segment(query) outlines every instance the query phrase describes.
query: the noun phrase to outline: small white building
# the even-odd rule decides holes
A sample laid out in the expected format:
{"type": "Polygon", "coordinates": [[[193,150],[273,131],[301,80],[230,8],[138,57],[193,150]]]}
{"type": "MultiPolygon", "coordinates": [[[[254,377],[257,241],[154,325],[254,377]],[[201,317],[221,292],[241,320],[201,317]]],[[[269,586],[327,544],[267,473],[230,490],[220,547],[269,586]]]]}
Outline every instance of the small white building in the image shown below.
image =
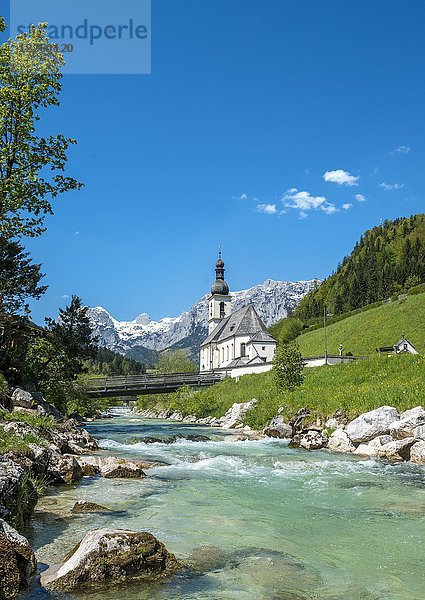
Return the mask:
{"type": "Polygon", "coordinates": [[[406,353],[413,354],[418,354],[418,352],[413,345],[408,339],[403,336],[401,340],[392,346],[376,348],[377,353],[398,354],[402,354],[406,353]]]}
{"type": "Polygon", "coordinates": [[[200,354],[200,372],[220,370],[228,371],[231,377],[247,373],[260,372],[271,369],[276,347],[276,342],[270,334],[251,303],[231,314],[231,298],[228,285],[224,278],[225,268],[220,252],[216,267],[216,279],[212,286],[208,305],[209,315],[208,319],[209,329],[209,335],[201,345],[200,354]]]}

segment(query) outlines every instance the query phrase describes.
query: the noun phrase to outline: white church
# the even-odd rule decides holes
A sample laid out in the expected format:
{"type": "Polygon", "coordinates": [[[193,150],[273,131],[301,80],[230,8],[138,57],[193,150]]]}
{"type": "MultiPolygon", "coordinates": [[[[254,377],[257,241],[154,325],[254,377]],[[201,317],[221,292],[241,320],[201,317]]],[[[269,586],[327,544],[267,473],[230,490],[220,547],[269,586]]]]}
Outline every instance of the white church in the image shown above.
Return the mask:
{"type": "Polygon", "coordinates": [[[252,304],[246,306],[232,313],[231,306],[231,298],[228,285],[224,278],[225,269],[220,250],[216,266],[216,279],[212,286],[208,303],[209,317],[208,315],[209,334],[202,344],[200,350],[200,372],[224,371],[233,377],[245,374],[263,372],[271,369],[276,347],[276,342],[270,334],[252,304]]]}

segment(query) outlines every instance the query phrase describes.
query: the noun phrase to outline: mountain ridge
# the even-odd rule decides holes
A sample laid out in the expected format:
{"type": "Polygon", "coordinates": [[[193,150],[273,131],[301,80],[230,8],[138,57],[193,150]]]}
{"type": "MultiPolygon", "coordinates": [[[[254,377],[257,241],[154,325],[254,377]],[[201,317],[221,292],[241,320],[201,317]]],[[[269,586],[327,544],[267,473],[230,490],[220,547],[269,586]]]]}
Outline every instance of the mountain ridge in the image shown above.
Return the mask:
{"type": "MultiPolygon", "coordinates": [[[[141,313],[131,321],[118,321],[104,307],[89,308],[88,313],[94,333],[98,338],[98,345],[126,355],[136,347],[160,352],[170,348],[185,348],[194,359],[197,355],[200,339],[207,336],[208,299],[210,294],[206,294],[191,306],[189,310],[176,317],[165,317],[157,321],[151,320],[147,313],[141,313]]],[[[295,308],[303,296],[316,286],[321,281],[316,279],[293,282],[267,279],[265,282],[237,292],[231,292],[233,311],[249,303],[253,303],[263,322],[268,326],[284,317],[295,308]]]]}

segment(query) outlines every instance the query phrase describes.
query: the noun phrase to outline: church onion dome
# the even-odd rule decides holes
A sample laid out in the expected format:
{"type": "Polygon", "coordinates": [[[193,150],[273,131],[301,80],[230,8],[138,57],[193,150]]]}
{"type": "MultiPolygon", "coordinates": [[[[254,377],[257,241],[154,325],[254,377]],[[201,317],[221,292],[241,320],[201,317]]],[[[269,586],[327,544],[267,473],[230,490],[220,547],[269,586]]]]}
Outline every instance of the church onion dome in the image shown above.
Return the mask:
{"type": "Polygon", "coordinates": [[[214,294],[227,295],[229,294],[229,289],[228,285],[224,280],[220,279],[216,279],[216,280],[212,285],[211,290],[211,294],[214,295],[214,294]]]}
{"type": "Polygon", "coordinates": [[[224,262],[221,256],[221,251],[220,249],[218,260],[217,260],[215,269],[216,275],[216,279],[212,286],[211,290],[211,294],[214,295],[214,294],[227,295],[229,294],[229,288],[227,283],[225,282],[224,277],[225,270],[224,266],[224,262]]]}

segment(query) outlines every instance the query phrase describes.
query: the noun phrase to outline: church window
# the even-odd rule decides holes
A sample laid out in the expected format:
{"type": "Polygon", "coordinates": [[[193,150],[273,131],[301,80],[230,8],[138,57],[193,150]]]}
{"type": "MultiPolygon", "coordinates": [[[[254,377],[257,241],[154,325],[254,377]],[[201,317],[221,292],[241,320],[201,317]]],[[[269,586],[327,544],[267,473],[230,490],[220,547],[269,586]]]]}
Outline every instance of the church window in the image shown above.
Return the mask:
{"type": "Polygon", "coordinates": [[[227,360],[229,360],[229,346],[227,346],[227,360]]]}
{"type": "Polygon", "coordinates": [[[262,346],[262,351],[265,351],[266,349],[266,347],[264,346],[262,346]]]}
{"type": "Polygon", "coordinates": [[[224,318],[225,314],[225,305],[224,301],[221,301],[220,304],[220,318],[224,318]]]}
{"type": "Polygon", "coordinates": [[[222,349],[222,362],[224,362],[224,346],[222,349]]]}
{"type": "Polygon", "coordinates": [[[245,343],[241,343],[240,348],[240,355],[241,357],[245,357],[246,355],[246,345],[245,343]]]}

